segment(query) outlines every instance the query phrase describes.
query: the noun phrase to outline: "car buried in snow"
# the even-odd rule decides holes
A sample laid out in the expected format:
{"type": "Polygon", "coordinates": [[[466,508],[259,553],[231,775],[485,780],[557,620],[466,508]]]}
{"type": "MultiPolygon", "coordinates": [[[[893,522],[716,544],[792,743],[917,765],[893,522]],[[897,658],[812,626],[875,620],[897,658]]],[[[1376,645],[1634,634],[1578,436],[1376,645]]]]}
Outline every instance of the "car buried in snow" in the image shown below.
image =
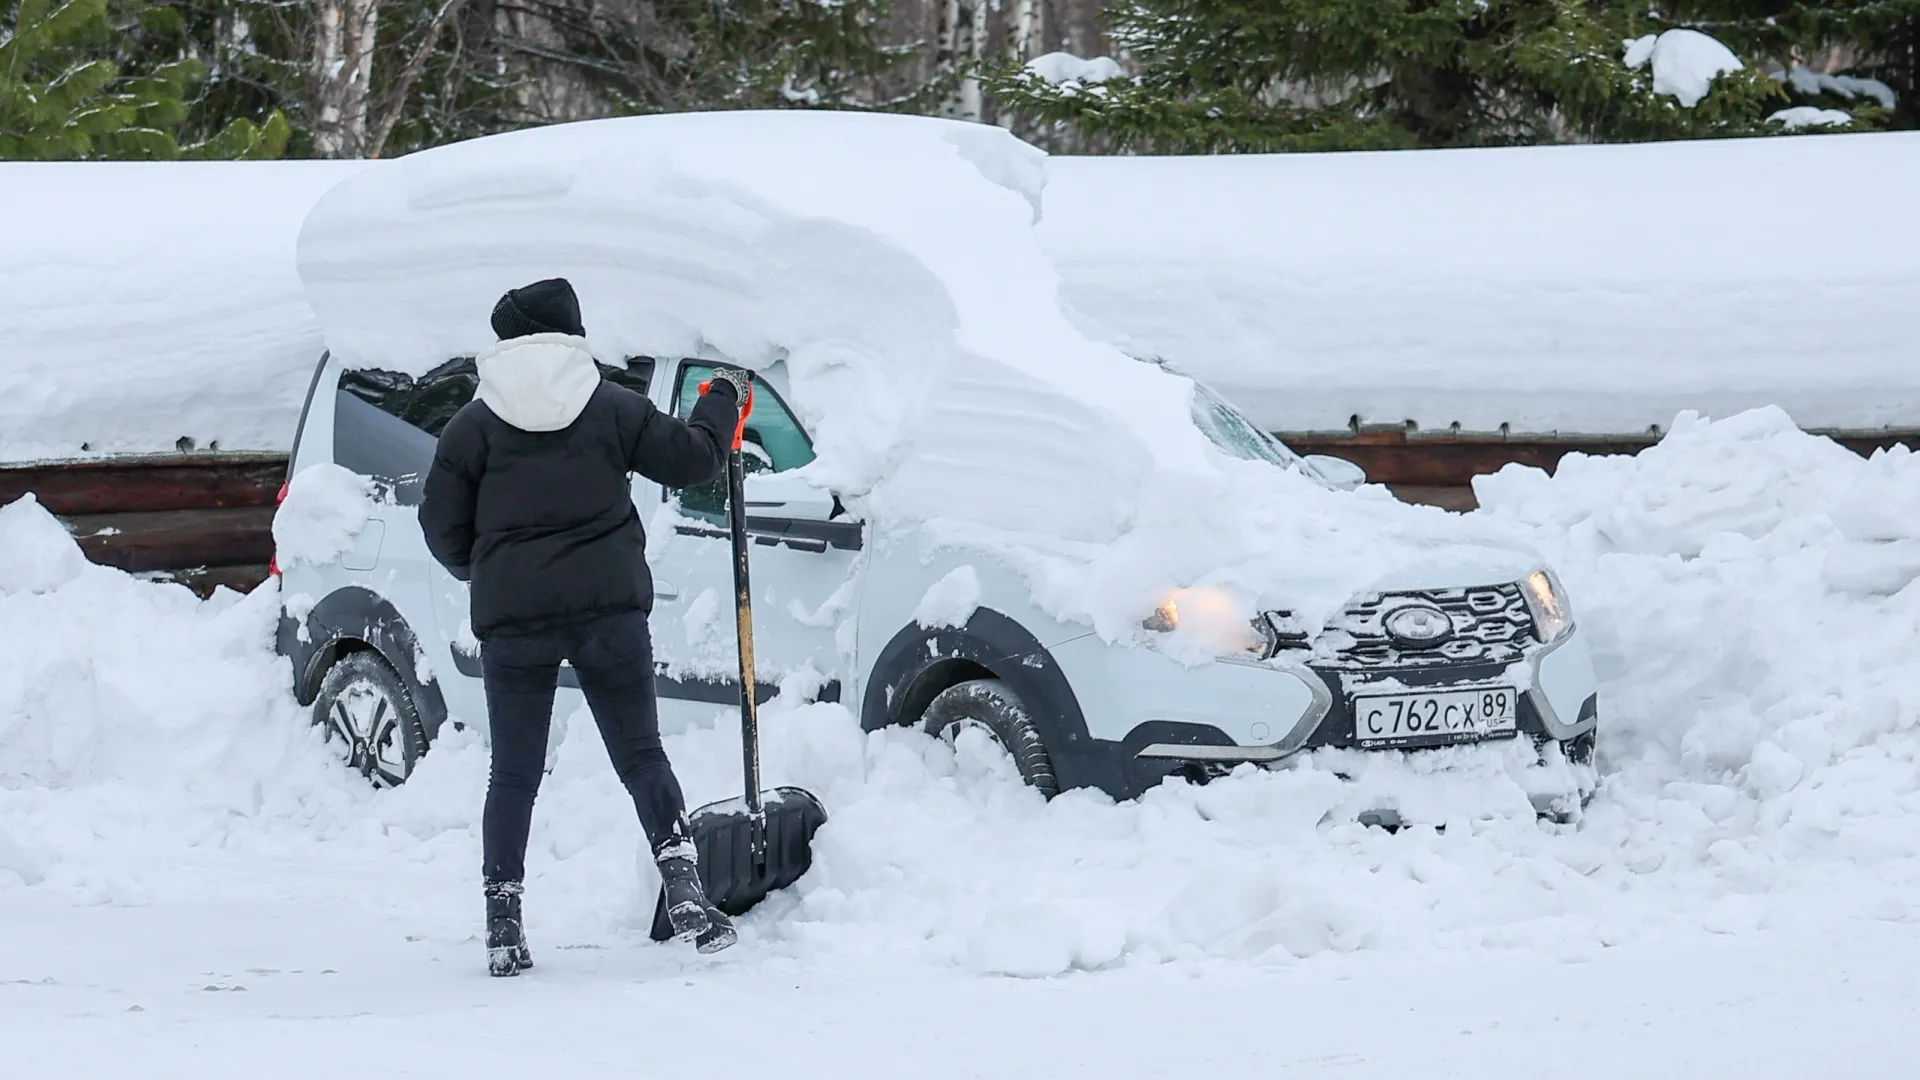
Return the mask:
{"type": "MultiPolygon", "coordinates": [[[[291,659],[296,694],[375,783],[401,784],[448,723],[486,727],[478,648],[469,630],[466,590],[428,555],[416,515],[439,431],[477,392],[473,333],[499,289],[557,268],[577,281],[601,375],[683,418],[719,362],[753,369],[756,403],[746,428],[755,633],[763,701],[779,692],[844,703],[868,731],[905,725],[948,740],[977,729],[1004,748],[1025,781],[1048,796],[1083,787],[1130,799],[1174,775],[1200,781],[1243,767],[1282,768],[1319,750],[1398,754],[1481,743],[1531,747],[1543,767],[1590,761],[1599,709],[1593,669],[1563,586],[1535,553],[1511,544],[1451,537],[1453,515],[1394,503],[1343,460],[1299,457],[1205,386],[1113,352],[1077,373],[1148,387],[1156,421],[1126,430],[1124,393],[1103,411],[1046,396],[1051,371],[1013,345],[968,343],[948,375],[923,379],[898,354],[903,333],[948,349],[952,329],[938,320],[847,346],[844,336],[881,319],[855,304],[844,326],[813,328],[834,314],[777,295],[808,280],[791,263],[895,228],[893,253],[918,237],[878,211],[856,231],[823,234],[818,212],[786,238],[778,220],[757,250],[780,271],[718,292],[712,281],[743,274],[735,217],[700,218],[727,186],[693,187],[701,206],[656,215],[647,199],[673,200],[691,190],[685,175],[595,201],[580,178],[607,174],[606,146],[702,144],[701,169],[747,143],[798,173],[828,124],[842,149],[880,127],[871,163],[926,132],[994,182],[1019,170],[985,154],[964,126],[893,118],[743,117],[605,122],[510,137],[513,154],[442,154],[438,170],[399,159],[341,185],[360,188],[318,208],[302,241],[302,270],[330,340],[303,408],[290,474],[339,466],[378,488],[365,524],[333,559],[282,565],[281,651],[291,659]],[[1149,426],[1148,440],[1185,439],[1232,484],[1259,486],[1267,519],[1168,520],[1205,533],[1237,532],[1258,548],[1262,525],[1367,507],[1333,543],[1353,546],[1373,520],[1400,522],[1400,548],[1423,557],[1378,569],[1332,604],[1289,603],[1285,574],[1249,589],[1200,567],[1148,595],[1091,575],[1084,610],[1048,590],[1037,567],[1103,558],[1126,545],[1099,539],[1108,519],[1060,510],[1077,495],[1058,481],[1151,471],[1155,458],[1127,442],[1149,426]],[[831,466],[901,387],[940,402],[897,430],[864,479],[831,466]],[[670,217],[674,278],[635,269],[639,251],[666,244],[670,217]],[[763,304],[789,313],[730,344],[721,328],[752,319],[763,304]],[[461,244],[480,232],[521,245],[509,261],[461,244]],[[988,447],[988,431],[1042,451],[951,453],[942,446],[988,447]],[[577,163],[563,175],[528,170],[528,148],[577,163]],[[725,253],[726,273],[697,263],[701,227],[725,253]],[[978,491],[984,527],[950,521],[978,491]],[[838,361],[823,364],[807,333],[834,340],[838,361]],[[625,249],[614,241],[638,220],[654,231],[625,249]],[[1055,470],[1029,499],[1023,469],[1055,470]],[[937,465],[940,485],[904,486],[937,465]]],[[[677,491],[635,476],[631,496],[647,528],[656,595],[652,621],[663,731],[710,724],[738,699],[729,636],[730,561],[720,482],[677,491]]],[[[938,252],[864,280],[858,269],[894,256],[863,247],[834,267],[841,298],[879,289],[888,312],[916,314],[915,267],[940,266],[938,252]]],[[[1104,509],[1122,533],[1148,529],[1135,489],[1113,484],[1104,509]]],[[[1591,788],[1533,795],[1541,813],[1570,814],[1591,788]]],[[[571,671],[562,668],[555,739],[581,698],[571,671]]],[[[858,217],[894,187],[862,200],[815,194],[837,214],[858,217]]],[[[965,325],[966,282],[941,285],[965,325]]],[[[995,186],[980,201],[983,221],[1008,208],[995,186]]],[[[761,196],[728,204],[765,212],[761,196]]],[[[1021,243],[1015,219],[1000,246],[1021,243]]]]}

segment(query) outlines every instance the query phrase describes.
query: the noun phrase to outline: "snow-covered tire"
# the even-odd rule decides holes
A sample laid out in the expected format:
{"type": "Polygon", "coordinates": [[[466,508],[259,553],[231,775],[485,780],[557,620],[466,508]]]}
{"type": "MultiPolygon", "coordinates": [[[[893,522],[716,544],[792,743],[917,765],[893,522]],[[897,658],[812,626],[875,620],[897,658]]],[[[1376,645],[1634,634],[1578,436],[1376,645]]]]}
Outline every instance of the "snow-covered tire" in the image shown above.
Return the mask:
{"type": "Polygon", "coordinates": [[[339,748],[345,762],[378,787],[394,787],[405,782],[426,748],[424,729],[412,696],[395,670],[374,651],[357,651],[344,656],[328,670],[313,706],[312,721],[326,732],[328,745],[339,748]]]}
{"type": "Polygon", "coordinates": [[[1016,694],[1000,680],[984,679],[959,683],[939,693],[929,704],[923,717],[923,731],[951,742],[969,725],[984,730],[1008,753],[1025,782],[1050,800],[1060,792],[1048,751],[1031,718],[1031,712],[1016,694]]]}

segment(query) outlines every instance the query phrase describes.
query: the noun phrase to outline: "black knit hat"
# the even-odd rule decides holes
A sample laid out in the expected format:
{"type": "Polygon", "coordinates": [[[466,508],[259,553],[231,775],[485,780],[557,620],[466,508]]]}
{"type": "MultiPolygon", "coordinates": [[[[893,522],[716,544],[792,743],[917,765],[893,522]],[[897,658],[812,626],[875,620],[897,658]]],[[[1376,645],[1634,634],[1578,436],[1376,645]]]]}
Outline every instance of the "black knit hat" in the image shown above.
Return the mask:
{"type": "Polygon", "coordinates": [[[508,291],[498,302],[492,312],[491,326],[501,340],[543,333],[556,333],[585,336],[578,300],[569,282],[563,278],[553,278],[508,291]]]}

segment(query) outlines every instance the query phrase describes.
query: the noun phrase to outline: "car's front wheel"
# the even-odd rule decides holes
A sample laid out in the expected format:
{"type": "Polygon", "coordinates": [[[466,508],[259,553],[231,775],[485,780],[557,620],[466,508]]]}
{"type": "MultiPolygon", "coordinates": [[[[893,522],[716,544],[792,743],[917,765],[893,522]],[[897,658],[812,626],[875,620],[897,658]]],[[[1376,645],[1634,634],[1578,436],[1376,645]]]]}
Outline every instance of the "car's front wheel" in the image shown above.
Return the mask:
{"type": "Polygon", "coordinates": [[[411,694],[393,668],[375,652],[359,651],[346,655],[329,669],[313,705],[313,722],[325,730],[329,746],[337,746],[347,764],[378,787],[393,787],[405,782],[426,749],[424,730],[411,694]]]}
{"type": "Polygon", "coordinates": [[[980,729],[1009,754],[1024,781],[1050,800],[1060,792],[1049,753],[1026,705],[1013,690],[997,679],[982,679],[958,683],[935,696],[924,714],[923,731],[952,743],[967,728],[980,729]]]}

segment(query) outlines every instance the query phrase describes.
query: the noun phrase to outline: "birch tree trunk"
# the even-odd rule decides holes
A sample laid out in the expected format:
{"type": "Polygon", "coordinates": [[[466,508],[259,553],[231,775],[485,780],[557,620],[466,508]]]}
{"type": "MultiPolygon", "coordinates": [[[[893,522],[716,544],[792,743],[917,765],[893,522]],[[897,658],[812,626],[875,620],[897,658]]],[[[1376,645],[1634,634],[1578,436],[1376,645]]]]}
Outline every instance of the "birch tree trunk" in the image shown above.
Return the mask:
{"type": "MultiPolygon", "coordinates": [[[[1016,0],[1012,38],[1009,49],[1011,62],[1016,65],[1022,65],[1035,57],[1040,39],[1041,0],[1016,0]]],[[[999,126],[1012,130],[1017,119],[1010,110],[1002,110],[999,119],[999,126]]]]}
{"type": "MultiPolygon", "coordinates": [[[[965,39],[967,60],[971,70],[976,68],[984,55],[989,34],[988,14],[989,0],[971,0],[968,16],[968,28],[965,39]]],[[[984,119],[984,104],[981,86],[977,78],[970,73],[961,81],[960,94],[962,119],[978,123],[984,119]]]]}
{"type": "Polygon", "coordinates": [[[318,0],[313,67],[314,142],[316,153],[326,158],[351,158],[364,156],[369,146],[369,109],[372,69],[381,0],[318,0]]]}
{"type": "MultiPolygon", "coordinates": [[[[935,44],[935,65],[934,76],[936,80],[953,80],[958,66],[958,59],[964,47],[963,41],[970,29],[970,17],[961,0],[935,0],[939,4],[935,44]]],[[[952,83],[936,109],[938,116],[956,118],[962,115],[962,102],[958,83],[952,83]]]]}

